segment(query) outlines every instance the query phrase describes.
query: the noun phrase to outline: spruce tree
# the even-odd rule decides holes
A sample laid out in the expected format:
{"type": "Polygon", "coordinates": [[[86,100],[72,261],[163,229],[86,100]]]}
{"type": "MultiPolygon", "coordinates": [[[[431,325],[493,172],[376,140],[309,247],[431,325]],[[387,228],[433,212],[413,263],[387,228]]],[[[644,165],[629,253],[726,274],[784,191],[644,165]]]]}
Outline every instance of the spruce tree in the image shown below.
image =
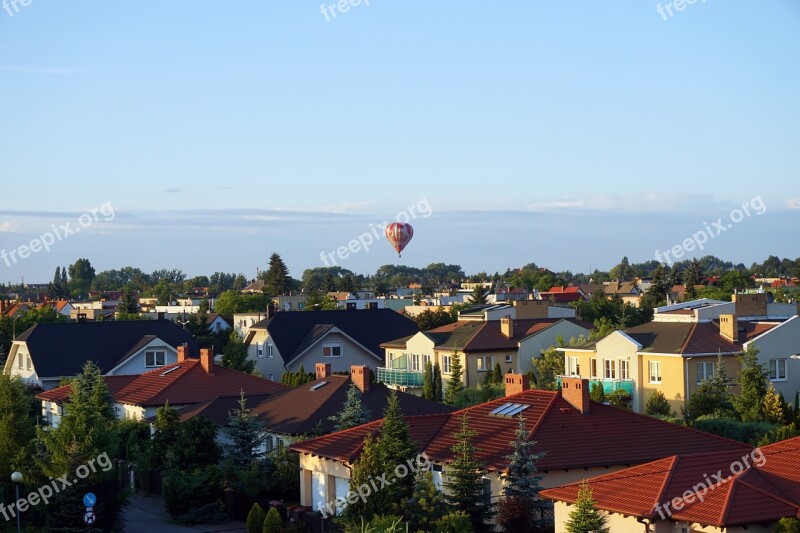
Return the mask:
{"type": "Polygon", "coordinates": [[[152,446],[152,462],[154,470],[164,470],[167,466],[169,450],[177,437],[180,418],[178,412],[167,403],[156,410],[156,419],[154,425],[154,432],[152,446]]]}
{"type": "Polygon", "coordinates": [[[743,421],[748,422],[761,421],[764,417],[763,400],[767,392],[768,376],[758,358],[758,349],[751,345],[741,354],[737,356],[742,365],[737,378],[740,389],[739,394],[733,397],[732,402],[743,421]]]}
{"type": "Polygon", "coordinates": [[[590,389],[590,396],[591,400],[596,402],[601,403],[605,402],[605,394],[604,389],[602,383],[598,382],[592,382],[590,389]]]}
{"type": "Polygon", "coordinates": [[[423,380],[423,384],[421,393],[421,397],[428,400],[434,400],[434,383],[433,368],[431,362],[427,362],[425,365],[423,380]]]}
{"type": "Polygon", "coordinates": [[[781,425],[785,423],[785,412],[780,397],[771,383],[763,399],[762,408],[764,419],[772,424],[781,425]]]}
{"type": "Polygon", "coordinates": [[[242,471],[246,469],[254,462],[264,457],[264,453],[266,438],[262,424],[247,407],[247,402],[243,392],[241,394],[237,409],[230,411],[227,426],[222,429],[229,443],[224,446],[226,457],[235,470],[242,471]]]}
{"type": "MultiPolygon", "coordinates": [[[[381,476],[383,471],[380,459],[377,441],[369,434],[365,440],[362,450],[353,467],[350,482],[351,491],[365,485],[369,487],[369,482],[381,476]]],[[[386,491],[381,490],[370,494],[363,499],[360,498],[354,502],[347,505],[344,512],[344,516],[352,521],[358,520],[363,517],[367,521],[377,514],[384,514],[388,512],[389,504],[386,491]]]]}
{"type": "Polygon", "coordinates": [[[396,390],[391,390],[384,413],[384,419],[380,426],[377,444],[379,456],[383,472],[387,474],[387,478],[396,477],[396,482],[380,491],[387,493],[388,502],[392,502],[392,511],[396,512],[400,511],[400,506],[413,494],[414,476],[397,477],[395,469],[402,465],[408,466],[409,461],[414,460],[417,455],[416,443],[411,439],[409,427],[403,416],[396,390]]]}
{"type": "Polygon", "coordinates": [[[0,444],[0,494],[5,495],[11,494],[15,485],[9,480],[13,471],[22,469],[21,464],[28,454],[29,443],[34,440],[36,423],[30,408],[30,395],[24,382],[18,377],[12,377],[6,374],[0,374],[0,444]]]}
{"type": "Polygon", "coordinates": [[[248,533],[262,533],[262,529],[266,516],[266,514],[258,503],[254,503],[246,518],[245,527],[248,533]]]}
{"type": "Polygon", "coordinates": [[[492,372],[492,376],[491,383],[496,385],[504,383],[502,369],[500,363],[496,362],[492,372]]]}
{"type": "Polygon", "coordinates": [[[277,296],[285,294],[289,288],[289,271],[279,254],[273,253],[270,258],[269,263],[269,268],[262,278],[265,283],[265,291],[272,296],[277,296]]]}
{"type": "Polygon", "coordinates": [[[419,470],[416,476],[413,494],[405,506],[405,515],[408,520],[411,531],[433,531],[433,523],[445,515],[448,511],[443,493],[437,489],[434,483],[431,471],[427,470],[419,470]]]}
{"type": "Polygon", "coordinates": [[[362,400],[362,394],[359,388],[355,384],[351,384],[347,392],[346,398],[341,410],[335,415],[328,418],[335,423],[335,431],[340,431],[364,424],[370,421],[371,416],[369,411],[364,406],[362,400]]]}
{"type": "Polygon", "coordinates": [[[438,360],[434,365],[433,371],[434,379],[434,395],[433,400],[439,402],[443,402],[443,390],[441,369],[438,360]]]}
{"type": "Polygon", "coordinates": [[[451,375],[445,388],[444,397],[444,402],[449,405],[454,405],[460,393],[465,389],[462,381],[463,373],[459,354],[455,349],[451,358],[451,375]]]}
{"type": "Polygon", "coordinates": [[[596,510],[591,490],[585,480],[581,485],[578,494],[578,498],[575,504],[575,508],[570,512],[569,519],[564,525],[567,533],[610,533],[610,529],[606,525],[606,518],[596,510]]]}
{"type": "Polygon", "coordinates": [[[683,274],[683,282],[685,289],[685,300],[687,301],[694,300],[697,296],[697,292],[694,286],[698,284],[701,277],[701,267],[699,261],[695,258],[689,264],[683,274]]]}
{"type": "Polygon", "coordinates": [[[551,505],[541,500],[538,493],[542,490],[541,481],[545,475],[539,473],[536,462],[545,456],[544,452],[533,452],[537,442],[529,440],[524,418],[520,415],[517,429],[515,433],[515,440],[511,442],[513,453],[505,458],[509,460],[507,472],[504,477],[506,482],[503,491],[503,498],[499,504],[499,512],[497,520],[506,530],[524,533],[545,525],[544,513],[551,505]]]}
{"type": "Polygon", "coordinates": [[[248,373],[252,373],[255,368],[255,360],[248,358],[247,348],[241,335],[232,329],[229,337],[229,341],[223,350],[221,365],[232,369],[248,373]]]}
{"type": "Polygon", "coordinates": [[[484,494],[483,466],[474,459],[475,448],[472,442],[477,433],[469,429],[466,413],[461,420],[461,429],[455,434],[456,444],[450,449],[453,453],[453,459],[444,486],[447,492],[446,501],[456,511],[462,511],[469,515],[474,529],[478,531],[484,531],[487,527],[486,523],[493,515],[491,501],[484,494]]]}

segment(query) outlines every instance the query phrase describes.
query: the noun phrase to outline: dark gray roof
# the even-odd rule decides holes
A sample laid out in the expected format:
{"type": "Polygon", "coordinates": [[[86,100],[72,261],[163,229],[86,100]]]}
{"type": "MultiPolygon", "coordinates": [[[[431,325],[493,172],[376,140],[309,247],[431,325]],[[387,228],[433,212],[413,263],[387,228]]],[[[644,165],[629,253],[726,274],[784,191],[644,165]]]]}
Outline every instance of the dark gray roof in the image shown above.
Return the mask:
{"type": "Polygon", "coordinates": [[[194,356],[199,354],[199,348],[194,338],[186,331],[168,320],[139,320],[141,321],[71,322],[41,323],[33,326],[17,337],[17,341],[25,341],[38,376],[42,378],[73,376],[79,373],[86,361],[93,360],[104,374],[140,348],[157,337],[174,348],[188,342],[189,354],[194,356]]]}
{"type": "Polygon", "coordinates": [[[377,358],[383,361],[383,352],[380,343],[403,337],[413,335],[419,331],[415,322],[391,309],[374,309],[372,310],[346,311],[290,311],[278,312],[271,318],[263,320],[250,329],[267,329],[271,338],[285,362],[290,361],[332,327],[336,327],[368,349],[377,358]]]}

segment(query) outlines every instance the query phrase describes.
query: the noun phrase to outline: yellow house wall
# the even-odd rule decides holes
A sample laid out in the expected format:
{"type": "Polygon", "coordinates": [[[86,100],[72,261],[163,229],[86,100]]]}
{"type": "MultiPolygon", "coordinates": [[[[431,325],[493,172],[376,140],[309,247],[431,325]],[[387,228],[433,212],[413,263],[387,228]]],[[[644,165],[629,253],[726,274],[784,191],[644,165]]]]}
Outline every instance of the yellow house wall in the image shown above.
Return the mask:
{"type": "Polygon", "coordinates": [[[640,393],[640,402],[638,406],[638,412],[644,412],[648,399],[658,390],[662,392],[675,412],[679,415],[685,400],[685,387],[684,358],[680,356],[664,356],[641,354],[640,359],[640,372],[638,378],[640,393]],[[661,383],[649,383],[649,361],[659,361],[661,365],[661,383]]]}

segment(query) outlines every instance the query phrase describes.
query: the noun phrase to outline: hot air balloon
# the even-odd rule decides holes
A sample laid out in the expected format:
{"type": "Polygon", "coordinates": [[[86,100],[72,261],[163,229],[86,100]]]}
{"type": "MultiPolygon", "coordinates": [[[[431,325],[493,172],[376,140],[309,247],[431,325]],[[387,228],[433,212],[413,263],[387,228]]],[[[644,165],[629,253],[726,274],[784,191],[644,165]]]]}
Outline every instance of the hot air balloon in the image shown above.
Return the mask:
{"type": "Polygon", "coordinates": [[[388,225],[385,230],[386,238],[398,253],[398,257],[401,257],[401,253],[413,237],[413,229],[411,225],[407,223],[395,222],[388,225]]]}

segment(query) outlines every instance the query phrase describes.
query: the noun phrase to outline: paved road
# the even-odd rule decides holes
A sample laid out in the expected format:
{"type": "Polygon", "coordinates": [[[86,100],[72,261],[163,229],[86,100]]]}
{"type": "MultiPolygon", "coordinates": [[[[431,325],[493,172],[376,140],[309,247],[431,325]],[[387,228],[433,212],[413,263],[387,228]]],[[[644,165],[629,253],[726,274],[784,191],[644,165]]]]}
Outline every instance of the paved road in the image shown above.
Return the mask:
{"type": "Polygon", "coordinates": [[[163,533],[214,532],[247,533],[243,522],[233,522],[213,525],[183,526],[171,524],[169,516],[164,507],[164,503],[161,497],[153,495],[145,498],[140,492],[131,497],[130,503],[125,512],[126,524],[126,531],[138,533],[142,532],[163,533]]]}

